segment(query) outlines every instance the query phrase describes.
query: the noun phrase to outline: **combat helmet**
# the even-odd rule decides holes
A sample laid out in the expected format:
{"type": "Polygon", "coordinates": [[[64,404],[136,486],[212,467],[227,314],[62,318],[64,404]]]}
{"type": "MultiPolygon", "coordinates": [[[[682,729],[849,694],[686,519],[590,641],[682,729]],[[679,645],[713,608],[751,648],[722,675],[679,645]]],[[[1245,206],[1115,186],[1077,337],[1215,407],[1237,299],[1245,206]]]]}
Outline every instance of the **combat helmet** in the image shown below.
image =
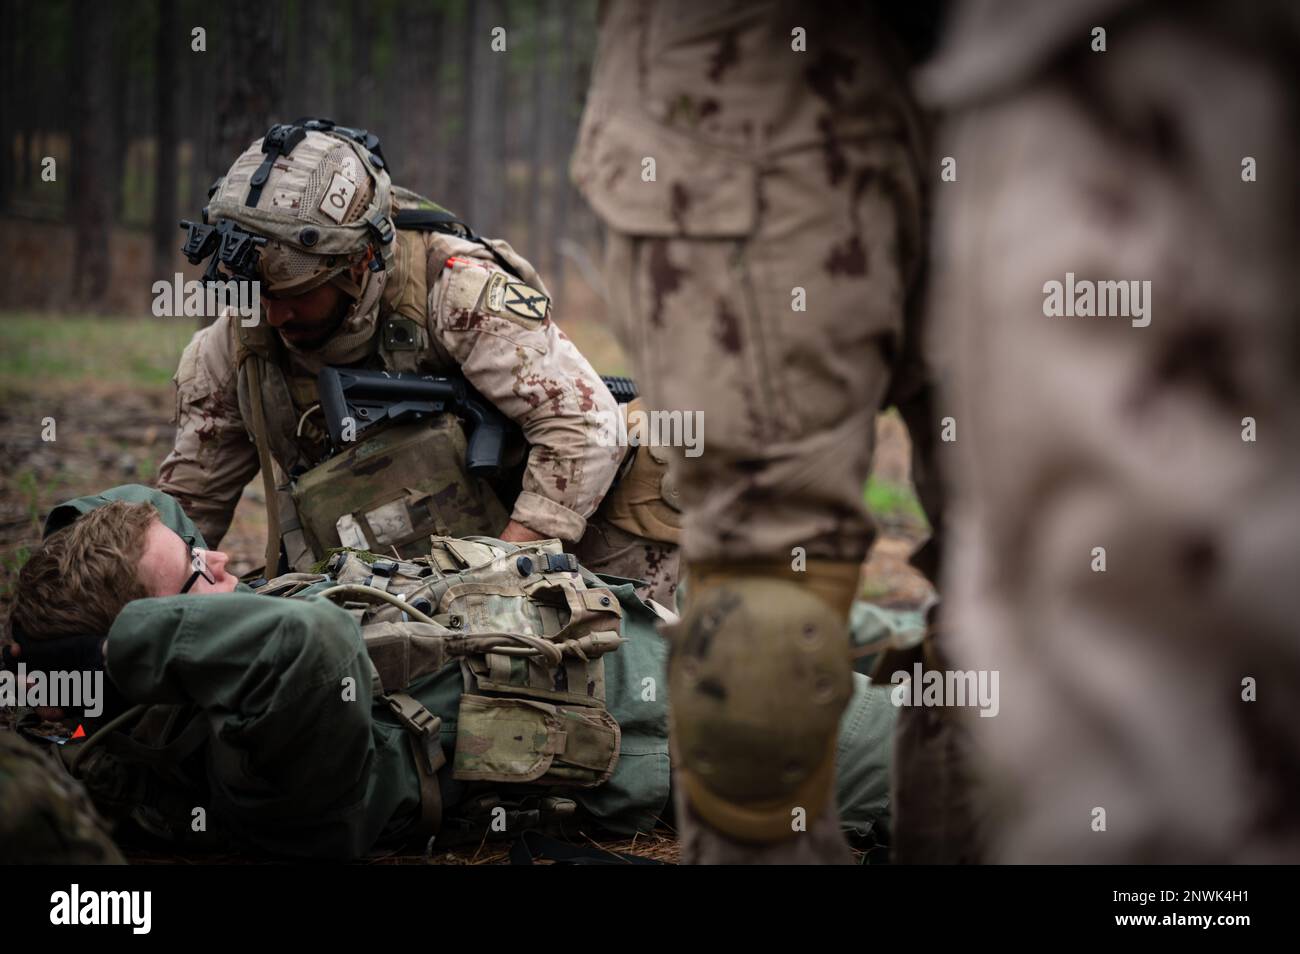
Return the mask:
{"type": "Polygon", "coordinates": [[[362,292],[348,272],[370,252],[369,267],[375,273],[390,268],[393,256],[392,186],[377,136],[364,130],[339,126],[327,119],[304,119],[288,124],[277,124],[245,150],[211,189],[202,224],[182,221],[189,234],[183,250],[192,265],[212,256],[204,278],[210,281],[225,279],[220,270],[237,280],[259,279],[266,291],[286,297],[301,295],[330,281],[356,300],[362,292]]]}

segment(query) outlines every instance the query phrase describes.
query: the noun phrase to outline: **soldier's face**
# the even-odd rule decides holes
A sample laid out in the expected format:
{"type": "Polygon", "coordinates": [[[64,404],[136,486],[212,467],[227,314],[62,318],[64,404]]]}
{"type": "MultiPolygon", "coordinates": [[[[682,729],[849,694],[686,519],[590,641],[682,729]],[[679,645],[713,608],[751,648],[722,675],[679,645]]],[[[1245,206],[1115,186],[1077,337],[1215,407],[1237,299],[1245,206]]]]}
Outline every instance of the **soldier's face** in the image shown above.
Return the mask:
{"type": "Polygon", "coordinates": [[[298,296],[289,298],[275,296],[263,290],[262,299],[268,323],[277,330],[286,342],[301,349],[310,350],[324,344],[343,322],[351,305],[351,299],[333,284],[327,283],[298,296]]]}
{"type": "Polygon", "coordinates": [[[233,592],[238,581],[236,577],[226,572],[229,556],[221,551],[196,549],[192,550],[187,542],[156,519],[146,532],[145,547],[138,569],[138,578],[152,596],[178,595],[189,583],[188,593],[233,592]]]}

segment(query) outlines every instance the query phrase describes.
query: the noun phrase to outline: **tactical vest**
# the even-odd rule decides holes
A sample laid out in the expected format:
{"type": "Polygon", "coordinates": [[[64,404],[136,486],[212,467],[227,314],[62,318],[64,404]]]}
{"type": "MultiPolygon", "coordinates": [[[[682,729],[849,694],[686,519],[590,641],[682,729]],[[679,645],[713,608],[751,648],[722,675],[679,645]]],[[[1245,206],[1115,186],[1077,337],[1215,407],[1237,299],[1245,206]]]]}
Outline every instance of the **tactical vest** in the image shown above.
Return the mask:
{"type": "MultiPolygon", "coordinates": [[[[620,729],[605,703],[604,654],[618,649],[623,611],[618,600],[554,541],[517,546],[495,540],[435,539],[428,556],[406,562],[350,550],[336,551],[318,573],[291,573],[258,587],[268,597],[321,595],[348,610],[359,623],[370,661],[374,705],[387,707],[407,729],[421,782],[419,831],[424,834],[483,835],[493,806],[515,811],[507,826],[513,832],[573,813],[577,807],[564,791],[597,786],[610,779],[619,759],[620,729]],[[467,797],[444,814],[436,774],[448,770],[440,735],[442,719],[405,690],[452,665],[461,671],[451,778],[469,784],[467,797]]],[[[200,804],[183,767],[210,738],[205,715],[191,706],[138,706],[94,734],[87,743],[65,745],[59,753],[100,803],[131,817],[145,830],[182,845],[193,840],[187,826],[191,805],[200,804]]]]}
{"type": "MultiPolygon", "coordinates": [[[[389,428],[321,464],[323,430],[311,420],[310,407],[316,400],[315,381],[286,375],[284,348],[273,328],[261,323],[240,329],[238,392],[241,415],[258,450],[268,508],[267,568],[274,573],[281,539],[289,567],[300,570],[336,546],[350,546],[409,556],[422,552],[429,537],[497,534],[507,521],[507,510],[491,486],[468,473],[465,464],[465,436],[459,421],[449,413],[433,424],[418,422],[389,428]],[[374,479],[381,461],[385,479],[374,479]]],[[[442,232],[478,242],[488,249],[501,267],[545,293],[545,287],[533,267],[502,242],[481,238],[435,203],[401,187],[394,187],[394,269],[383,292],[369,366],[387,371],[444,374],[459,371],[456,362],[430,335],[427,323],[428,294],[444,263],[430,258],[430,232],[442,232]]]]}

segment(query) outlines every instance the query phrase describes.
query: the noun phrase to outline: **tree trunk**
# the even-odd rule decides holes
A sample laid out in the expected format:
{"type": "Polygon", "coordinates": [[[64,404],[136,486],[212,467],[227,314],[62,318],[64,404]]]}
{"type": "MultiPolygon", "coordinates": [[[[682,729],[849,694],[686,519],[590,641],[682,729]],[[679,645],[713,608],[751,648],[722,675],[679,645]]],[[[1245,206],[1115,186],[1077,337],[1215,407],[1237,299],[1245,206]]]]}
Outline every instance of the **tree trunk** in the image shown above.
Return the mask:
{"type": "Polygon", "coordinates": [[[74,223],[74,271],[72,283],[74,299],[85,306],[100,311],[110,280],[111,196],[106,180],[111,168],[112,131],[111,82],[111,47],[103,40],[111,31],[110,12],[105,4],[86,4],[69,20],[76,80],[73,105],[71,172],[72,198],[68,211],[74,223]]]}
{"type": "MultiPolygon", "coordinates": [[[[19,142],[17,181],[18,191],[25,197],[33,182],[32,141],[34,137],[32,117],[32,105],[26,98],[20,103],[12,97],[6,97],[16,104],[16,120],[19,142]]],[[[32,48],[32,16],[16,18],[20,28],[13,30],[18,46],[15,67],[15,77],[30,75],[34,59],[32,48]]],[[[7,17],[7,22],[14,22],[11,9],[11,17],[7,17]]]]}
{"type": "MultiPolygon", "coordinates": [[[[455,172],[463,157],[464,112],[454,108],[467,97],[458,91],[464,72],[467,54],[461,50],[456,22],[448,8],[440,8],[440,30],[437,40],[438,56],[430,76],[435,85],[433,102],[436,116],[432,130],[432,153],[431,198],[455,211],[465,212],[456,179],[455,172]]],[[[463,19],[468,14],[461,6],[457,15],[463,19]]]]}
{"type": "Polygon", "coordinates": [[[542,232],[544,226],[543,215],[548,186],[546,165],[550,150],[549,143],[553,130],[553,94],[551,52],[552,34],[550,28],[553,11],[551,0],[537,0],[535,5],[532,127],[530,149],[527,236],[530,260],[545,276],[549,276],[551,265],[551,249],[542,232]]]}
{"type": "Polygon", "coordinates": [[[296,57],[298,68],[295,72],[294,102],[283,120],[288,121],[304,117],[335,118],[336,104],[331,83],[331,76],[325,65],[330,60],[332,13],[330,9],[310,0],[298,0],[295,20],[294,41],[299,51],[296,57]]]}
{"type": "Polygon", "coordinates": [[[462,35],[457,52],[458,86],[461,108],[459,131],[460,160],[453,172],[452,191],[455,197],[456,209],[463,218],[470,219],[474,210],[474,196],[478,171],[474,163],[476,156],[472,135],[474,128],[473,70],[481,58],[474,55],[478,27],[483,20],[481,13],[474,13],[479,4],[469,3],[461,9],[462,35]]]}
{"type": "Polygon", "coordinates": [[[438,126],[443,120],[438,108],[440,58],[438,52],[445,15],[441,8],[402,6],[398,8],[398,54],[399,96],[397,129],[386,132],[398,145],[402,154],[389,153],[403,185],[440,202],[433,170],[443,161],[435,153],[437,146],[435,135],[438,126]]]}
{"type": "Polygon", "coordinates": [[[131,138],[128,126],[128,113],[133,85],[128,69],[131,53],[133,30],[138,21],[133,8],[117,9],[111,25],[110,83],[114,92],[111,106],[109,168],[105,177],[113,218],[118,221],[124,220],[124,179],[131,138]]]}
{"type": "Polygon", "coordinates": [[[333,117],[344,126],[368,128],[372,121],[370,114],[374,82],[372,72],[372,54],[374,43],[375,20],[372,0],[351,0],[342,14],[345,27],[348,56],[342,78],[343,85],[339,95],[340,115],[333,117]]]}
{"type": "Polygon", "coordinates": [[[156,276],[170,276],[175,258],[175,251],[182,241],[177,214],[177,158],[178,136],[175,103],[175,89],[177,78],[177,49],[185,40],[177,25],[176,11],[172,0],[157,0],[158,21],[156,37],[156,65],[155,184],[152,222],[153,244],[153,271],[156,276]]]}
{"type": "Polygon", "coordinates": [[[495,0],[480,0],[470,4],[469,71],[466,77],[471,105],[467,138],[470,145],[469,171],[472,183],[468,193],[470,223],[480,235],[494,235],[499,231],[502,182],[497,124],[502,121],[500,94],[504,55],[491,50],[492,29],[503,24],[500,3],[495,0]]]}
{"type": "MultiPolygon", "coordinates": [[[[13,154],[17,127],[16,116],[16,98],[9,95],[0,96],[0,180],[0,211],[7,211],[14,180],[14,167],[13,154]]],[[[16,73],[16,63],[21,43],[18,33],[15,0],[3,0],[0,13],[10,28],[6,31],[0,51],[3,60],[0,64],[0,88],[13,91],[16,78],[21,74],[16,73]]]]}
{"type": "MultiPolygon", "coordinates": [[[[222,84],[217,92],[216,125],[216,152],[220,175],[254,140],[261,137],[273,122],[282,119],[273,112],[281,105],[282,82],[282,40],[279,21],[279,4],[265,4],[259,0],[230,0],[226,8],[229,12],[220,53],[223,58],[222,84]]],[[[209,50],[213,40],[209,35],[209,50]]]]}
{"type": "MultiPolygon", "coordinates": [[[[266,133],[272,123],[284,119],[273,112],[281,106],[283,85],[282,54],[283,40],[279,19],[281,6],[253,0],[231,0],[227,8],[230,15],[223,30],[221,83],[217,93],[215,145],[209,156],[212,172],[208,182],[223,174],[241,153],[266,133]]],[[[216,316],[199,318],[200,327],[212,324],[216,316]]]]}
{"type": "MultiPolygon", "coordinates": [[[[554,134],[549,173],[552,184],[553,212],[549,240],[554,248],[568,238],[570,202],[570,187],[567,172],[568,159],[572,149],[575,133],[574,75],[577,65],[575,4],[564,2],[561,6],[560,34],[561,38],[561,63],[556,85],[556,111],[553,124],[554,134]]],[[[555,300],[562,307],[565,285],[565,261],[560,255],[554,255],[551,287],[555,300]]]]}

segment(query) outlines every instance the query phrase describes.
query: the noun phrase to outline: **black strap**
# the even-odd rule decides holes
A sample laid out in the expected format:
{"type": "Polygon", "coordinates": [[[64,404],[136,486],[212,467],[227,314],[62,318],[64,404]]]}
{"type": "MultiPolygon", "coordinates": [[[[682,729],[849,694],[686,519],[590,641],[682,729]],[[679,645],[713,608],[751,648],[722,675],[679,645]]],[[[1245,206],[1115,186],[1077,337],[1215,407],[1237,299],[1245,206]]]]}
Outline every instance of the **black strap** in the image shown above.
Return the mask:
{"type": "Polygon", "coordinates": [[[536,831],[526,831],[510,846],[511,865],[531,865],[537,860],[547,860],[562,864],[585,865],[664,865],[664,862],[627,853],[609,851],[591,847],[576,845],[553,838],[536,831]]]}
{"type": "Polygon", "coordinates": [[[271,127],[263,138],[262,151],[266,157],[250,179],[250,187],[246,201],[246,207],[255,207],[259,200],[264,186],[276,159],[292,152],[293,148],[305,138],[307,129],[300,125],[278,124],[271,127]]]}
{"type": "Polygon", "coordinates": [[[458,234],[455,226],[461,226],[467,234],[472,235],[472,229],[453,214],[445,210],[421,209],[402,209],[394,213],[392,218],[396,227],[400,229],[422,231],[437,231],[449,234],[458,234]]]}
{"type": "Polygon", "coordinates": [[[398,210],[392,217],[394,224],[398,230],[434,231],[466,238],[481,245],[489,251],[499,266],[514,277],[522,281],[522,276],[491,244],[476,234],[470,226],[446,210],[420,209],[398,210]]]}

